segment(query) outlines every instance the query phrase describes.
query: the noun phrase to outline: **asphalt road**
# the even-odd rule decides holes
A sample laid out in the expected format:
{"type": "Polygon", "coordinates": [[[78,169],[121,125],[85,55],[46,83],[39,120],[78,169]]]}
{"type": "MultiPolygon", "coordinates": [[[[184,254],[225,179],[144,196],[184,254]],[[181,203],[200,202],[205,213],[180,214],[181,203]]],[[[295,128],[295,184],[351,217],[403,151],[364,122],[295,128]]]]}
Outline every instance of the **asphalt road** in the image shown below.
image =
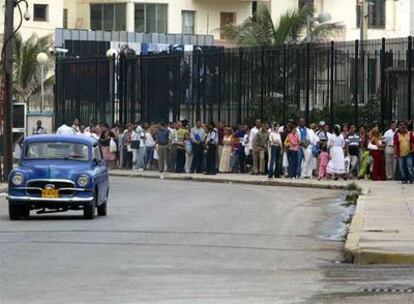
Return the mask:
{"type": "Polygon", "coordinates": [[[414,269],[409,267],[358,267],[337,263],[341,258],[342,243],[331,238],[340,229],[335,225],[344,210],[337,206],[341,193],[335,191],[271,187],[120,178],[112,178],[108,217],[91,221],[83,220],[80,213],[66,213],[54,215],[33,215],[30,220],[13,222],[8,220],[6,200],[0,198],[0,303],[8,303],[244,303],[396,303],[414,303],[413,295],[406,293],[394,295],[365,292],[363,288],[398,287],[414,287],[414,269]]]}

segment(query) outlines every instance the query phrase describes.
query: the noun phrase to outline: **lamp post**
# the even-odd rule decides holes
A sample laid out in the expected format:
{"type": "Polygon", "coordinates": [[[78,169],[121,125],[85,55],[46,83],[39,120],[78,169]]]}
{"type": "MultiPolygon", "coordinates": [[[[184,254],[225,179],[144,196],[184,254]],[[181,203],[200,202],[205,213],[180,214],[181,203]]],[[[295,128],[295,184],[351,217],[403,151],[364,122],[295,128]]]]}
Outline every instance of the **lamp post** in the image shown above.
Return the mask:
{"type": "Polygon", "coordinates": [[[13,155],[12,123],[12,115],[11,111],[13,95],[12,89],[13,79],[13,38],[15,34],[21,27],[24,19],[26,20],[30,20],[31,16],[28,10],[28,4],[26,0],[5,0],[4,38],[1,54],[1,61],[3,65],[3,86],[4,84],[3,93],[3,121],[4,147],[3,172],[3,180],[7,180],[9,174],[13,166],[13,155]],[[19,23],[16,29],[14,29],[14,8],[17,7],[20,17],[19,23]],[[23,1],[26,7],[24,15],[23,14],[20,5],[23,1]]]}
{"type": "Polygon", "coordinates": [[[41,53],[38,54],[36,58],[37,62],[40,64],[41,72],[41,103],[40,112],[43,113],[44,109],[44,68],[48,60],[48,57],[46,53],[41,52],[41,53]]]}
{"type": "Polygon", "coordinates": [[[330,13],[323,11],[324,12],[320,12],[319,15],[314,17],[310,15],[307,16],[307,31],[306,40],[308,43],[312,42],[312,34],[311,30],[312,22],[316,21],[319,23],[323,23],[328,22],[333,19],[332,18],[330,13]]]}

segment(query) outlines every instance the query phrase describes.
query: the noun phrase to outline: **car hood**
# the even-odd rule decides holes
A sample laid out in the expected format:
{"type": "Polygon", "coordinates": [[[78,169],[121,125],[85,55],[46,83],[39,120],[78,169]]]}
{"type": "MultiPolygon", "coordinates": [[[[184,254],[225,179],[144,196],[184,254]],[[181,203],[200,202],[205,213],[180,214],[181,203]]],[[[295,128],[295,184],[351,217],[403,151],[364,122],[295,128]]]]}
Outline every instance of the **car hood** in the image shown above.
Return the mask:
{"type": "Polygon", "coordinates": [[[80,174],[88,171],[92,168],[88,162],[84,162],[67,160],[62,161],[54,160],[34,160],[32,161],[28,161],[22,162],[17,170],[25,174],[27,179],[69,179],[73,180],[77,178],[80,174]]]}

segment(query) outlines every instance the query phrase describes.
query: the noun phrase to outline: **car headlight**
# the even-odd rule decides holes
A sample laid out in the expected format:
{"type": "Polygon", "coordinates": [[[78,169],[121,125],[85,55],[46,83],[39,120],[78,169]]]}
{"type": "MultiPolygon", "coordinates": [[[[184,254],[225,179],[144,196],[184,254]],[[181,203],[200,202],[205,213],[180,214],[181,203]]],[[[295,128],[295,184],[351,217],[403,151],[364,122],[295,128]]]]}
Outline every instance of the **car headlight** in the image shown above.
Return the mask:
{"type": "Polygon", "coordinates": [[[15,186],[19,186],[23,184],[24,180],[24,176],[20,173],[15,173],[17,174],[14,174],[11,181],[12,181],[12,182],[15,186]]]}
{"type": "Polygon", "coordinates": [[[79,176],[77,180],[77,184],[81,187],[86,187],[89,182],[89,177],[85,175],[80,175],[82,176],[79,176]]]}

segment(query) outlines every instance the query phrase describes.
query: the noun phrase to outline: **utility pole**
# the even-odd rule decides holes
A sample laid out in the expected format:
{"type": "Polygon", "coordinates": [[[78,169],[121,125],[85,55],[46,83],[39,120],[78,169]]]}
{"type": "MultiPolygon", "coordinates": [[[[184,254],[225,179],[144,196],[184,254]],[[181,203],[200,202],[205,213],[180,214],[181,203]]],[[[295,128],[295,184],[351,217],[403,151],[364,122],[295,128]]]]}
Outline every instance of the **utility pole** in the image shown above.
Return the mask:
{"type": "Polygon", "coordinates": [[[14,10],[15,0],[6,0],[5,5],[4,39],[3,43],[5,44],[2,54],[2,58],[4,73],[3,115],[3,132],[5,140],[4,143],[3,176],[3,181],[7,180],[9,174],[13,166],[13,156],[12,158],[13,151],[12,144],[13,146],[12,133],[12,115],[11,110],[13,95],[12,88],[13,80],[12,76],[13,56],[13,42],[14,20],[14,10]]]}
{"type": "Polygon", "coordinates": [[[360,61],[361,67],[360,71],[361,83],[360,87],[361,89],[361,103],[365,103],[366,89],[366,78],[367,74],[365,68],[365,42],[368,38],[368,24],[369,20],[368,7],[369,5],[368,0],[359,0],[360,12],[360,61]]]}

